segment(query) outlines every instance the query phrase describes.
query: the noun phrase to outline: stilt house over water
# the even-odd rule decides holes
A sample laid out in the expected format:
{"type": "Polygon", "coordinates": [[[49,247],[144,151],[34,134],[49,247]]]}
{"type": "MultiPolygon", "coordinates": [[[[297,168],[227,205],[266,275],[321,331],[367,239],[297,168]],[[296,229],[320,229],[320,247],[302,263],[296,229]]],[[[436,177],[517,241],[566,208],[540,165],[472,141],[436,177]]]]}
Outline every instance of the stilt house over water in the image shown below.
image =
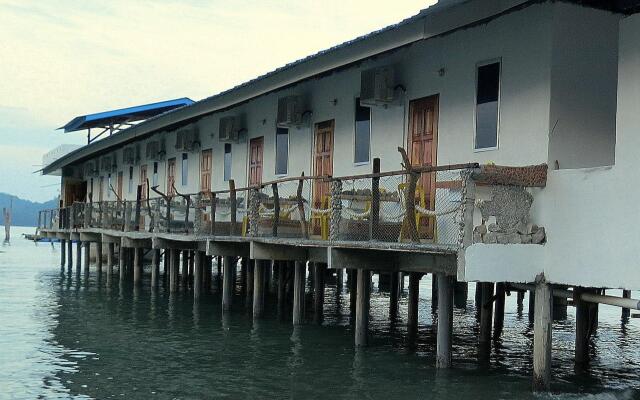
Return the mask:
{"type": "MultiPolygon", "coordinates": [[[[428,272],[438,277],[438,367],[451,366],[452,295],[467,282],[478,282],[481,296],[480,344],[491,338],[493,305],[503,301],[505,290],[529,291],[535,300],[534,382],[537,389],[550,387],[551,334],[550,309],[554,298],[573,298],[577,313],[576,363],[587,359],[591,311],[599,302],[637,309],[627,290],[640,290],[638,263],[637,184],[636,158],[640,147],[640,27],[639,0],[442,0],[411,18],[300,60],[201,101],[188,102],[114,131],[50,163],[43,173],[61,176],[61,208],[40,214],[41,233],[68,241],[68,267],[72,265],[71,239],[83,246],[108,244],[108,280],[118,248],[121,279],[126,279],[130,248],[135,257],[132,268],[134,283],[142,280],[140,249],[153,249],[152,285],[158,285],[158,266],[163,253],[171,292],[179,290],[179,255],[195,258],[194,296],[200,296],[211,256],[222,257],[226,272],[240,256],[252,297],[254,318],[262,317],[265,270],[294,271],[294,324],[302,323],[306,265],[314,266],[316,277],[334,269],[342,282],[342,271],[348,271],[356,315],[356,345],[366,345],[371,273],[390,276],[393,307],[397,307],[398,273],[410,275],[410,320],[417,318],[417,281],[428,272]],[[602,290],[625,289],[624,296],[605,296],[602,290]]],[[[232,275],[224,273],[223,308],[231,307],[232,275]]]]}

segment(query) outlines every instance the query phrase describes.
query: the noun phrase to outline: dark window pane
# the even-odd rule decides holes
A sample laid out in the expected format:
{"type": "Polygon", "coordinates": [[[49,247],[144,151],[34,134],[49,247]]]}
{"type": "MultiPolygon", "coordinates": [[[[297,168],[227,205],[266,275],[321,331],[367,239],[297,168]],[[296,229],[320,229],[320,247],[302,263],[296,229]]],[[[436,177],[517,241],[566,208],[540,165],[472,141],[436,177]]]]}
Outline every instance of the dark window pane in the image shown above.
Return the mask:
{"type": "Polygon", "coordinates": [[[153,166],[152,185],[153,186],[157,186],[158,184],[158,163],[156,162],[154,162],[153,166]]]}
{"type": "Polygon", "coordinates": [[[288,170],[288,128],[277,128],[276,135],[276,167],[275,174],[280,175],[287,174],[288,170]]]}
{"type": "Polygon", "coordinates": [[[182,172],[181,170],[182,176],[181,175],[182,180],[182,186],[187,185],[188,179],[188,154],[183,152],[182,157],[182,172]]]}
{"type": "Polygon", "coordinates": [[[492,63],[494,64],[485,65],[478,67],[477,74],[476,124],[475,148],[480,149],[497,147],[498,117],[498,107],[500,72],[500,63],[492,63]]]}
{"type": "Polygon", "coordinates": [[[371,113],[370,108],[361,106],[359,99],[356,99],[355,132],[355,139],[354,144],[355,148],[354,155],[354,163],[369,162],[370,145],[371,121],[371,113]]]}
{"type": "Polygon", "coordinates": [[[229,181],[231,178],[232,155],[231,150],[231,144],[227,143],[226,142],[224,149],[224,169],[223,173],[225,181],[229,181]]]}

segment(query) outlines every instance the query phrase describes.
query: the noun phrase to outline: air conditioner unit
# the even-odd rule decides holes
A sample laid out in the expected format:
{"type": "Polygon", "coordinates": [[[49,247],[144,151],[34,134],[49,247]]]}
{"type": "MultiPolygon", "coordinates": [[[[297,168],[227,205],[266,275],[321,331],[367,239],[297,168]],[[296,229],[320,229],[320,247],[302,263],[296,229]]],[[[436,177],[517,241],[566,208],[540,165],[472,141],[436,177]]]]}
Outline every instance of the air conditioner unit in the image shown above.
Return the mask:
{"type": "Polygon", "coordinates": [[[194,127],[189,127],[177,131],[176,138],[176,144],[175,146],[176,150],[186,152],[192,152],[196,150],[200,147],[199,135],[197,129],[194,127]]]}
{"type": "Polygon", "coordinates": [[[303,116],[305,112],[304,101],[302,96],[293,95],[278,99],[277,127],[298,127],[304,125],[303,116]]]}
{"type": "Polygon", "coordinates": [[[219,128],[219,140],[222,142],[239,142],[240,132],[243,131],[241,118],[238,116],[228,116],[220,119],[219,128]]]}
{"type": "Polygon", "coordinates": [[[389,66],[379,67],[367,70],[361,72],[361,79],[360,102],[363,105],[374,106],[387,105],[393,102],[395,98],[394,93],[395,82],[394,81],[394,72],[393,67],[389,66]]]}
{"type": "Polygon", "coordinates": [[[128,165],[134,165],[135,163],[135,147],[132,146],[124,148],[123,153],[123,164],[128,165]]]}
{"type": "Polygon", "coordinates": [[[151,141],[146,143],[146,158],[147,160],[158,161],[161,159],[160,152],[161,147],[160,145],[160,141],[151,141]]]}

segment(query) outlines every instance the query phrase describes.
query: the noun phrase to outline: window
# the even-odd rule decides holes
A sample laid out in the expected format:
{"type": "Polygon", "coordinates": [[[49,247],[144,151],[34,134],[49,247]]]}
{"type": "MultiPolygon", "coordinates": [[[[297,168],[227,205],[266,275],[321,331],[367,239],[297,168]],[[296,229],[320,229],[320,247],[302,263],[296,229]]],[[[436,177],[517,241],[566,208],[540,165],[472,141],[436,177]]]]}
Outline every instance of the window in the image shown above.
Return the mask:
{"type": "Polygon", "coordinates": [[[224,169],[223,173],[225,181],[229,181],[231,179],[232,157],[232,151],[231,153],[232,148],[230,143],[225,143],[224,150],[224,169]]]}
{"type": "Polygon", "coordinates": [[[188,181],[188,154],[183,152],[182,156],[181,175],[181,182],[182,186],[183,186],[187,185],[188,181]]]}
{"type": "Polygon", "coordinates": [[[476,113],[475,150],[498,148],[498,127],[499,105],[500,67],[500,62],[496,62],[489,64],[481,65],[477,68],[476,113]]]}
{"type": "Polygon", "coordinates": [[[276,149],[275,172],[276,175],[286,175],[288,172],[288,161],[289,139],[289,133],[287,128],[277,128],[276,133],[276,149]]]}
{"type": "Polygon", "coordinates": [[[91,202],[93,202],[94,184],[94,180],[92,177],[90,180],[90,192],[89,197],[91,202]]]}
{"type": "Polygon", "coordinates": [[[128,189],[128,193],[132,193],[133,191],[133,167],[129,167],[129,172],[128,189]]]}
{"type": "Polygon", "coordinates": [[[158,185],[158,162],[154,162],[153,165],[152,185],[152,187],[154,187],[158,185]]]}
{"type": "Polygon", "coordinates": [[[359,97],[356,99],[355,122],[354,158],[354,163],[367,163],[370,159],[370,145],[371,123],[371,112],[370,108],[361,106],[359,97]]]}
{"type": "Polygon", "coordinates": [[[109,172],[108,177],[108,181],[107,194],[107,198],[109,198],[111,197],[112,185],[111,175],[109,172]]]}

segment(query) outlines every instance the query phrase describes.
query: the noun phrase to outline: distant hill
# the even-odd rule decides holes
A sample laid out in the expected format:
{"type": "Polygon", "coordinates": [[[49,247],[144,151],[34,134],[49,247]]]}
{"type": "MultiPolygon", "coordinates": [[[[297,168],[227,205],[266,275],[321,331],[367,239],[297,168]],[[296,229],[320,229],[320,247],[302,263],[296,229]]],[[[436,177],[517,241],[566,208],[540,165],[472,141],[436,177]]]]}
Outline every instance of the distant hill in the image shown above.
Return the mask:
{"type": "Polygon", "coordinates": [[[7,208],[12,204],[12,226],[37,226],[38,212],[41,210],[46,209],[57,208],[58,200],[54,199],[43,203],[33,202],[21,199],[15,196],[4,193],[0,193],[0,226],[3,226],[4,221],[1,215],[2,208],[6,207],[7,208]]]}

